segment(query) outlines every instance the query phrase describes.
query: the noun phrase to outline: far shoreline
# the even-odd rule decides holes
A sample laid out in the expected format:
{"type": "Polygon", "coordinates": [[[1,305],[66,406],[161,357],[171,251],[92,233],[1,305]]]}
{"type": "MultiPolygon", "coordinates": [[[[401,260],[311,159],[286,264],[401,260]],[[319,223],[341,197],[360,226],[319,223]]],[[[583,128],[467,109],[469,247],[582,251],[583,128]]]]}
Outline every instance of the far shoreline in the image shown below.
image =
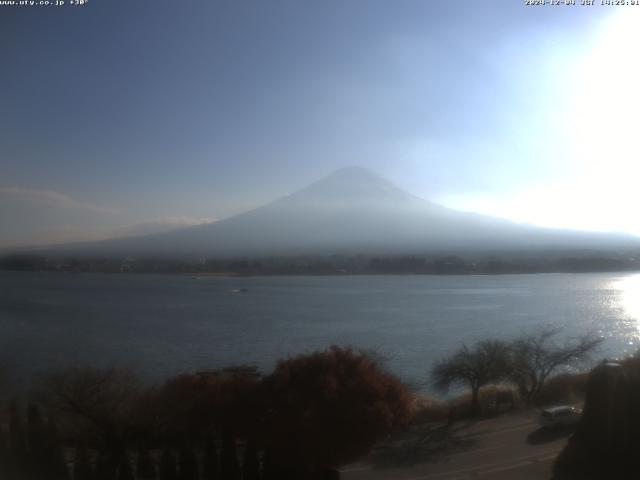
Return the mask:
{"type": "Polygon", "coordinates": [[[197,277],[336,276],[359,275],[499,275],[553,273],[609,273],[640,272],[640,255],[632,252],[550,252],[473,252],[394,255],[384,254],[353,254],[232,257],[177,256],[173,257],[151,256],[88,256],[29,254],[17,254],[0,257],[0,270],[19,271],[51,271],[75,273],[148,273],[179,274],[197,277]]]}
{"type": "Polygon", "coordinates": [[[411,272],[391,273],[369,272],[329,273],[283,273],[279,274],[267,273],[215,272],[126,272],[104,271],[97,270],[93,271],[36,270],[22,270],[0,269],[0,272],[15,273],[56,273],[73,275],[92,274],[134,276],[152,275],[165,276],[189,277],[193,279],[208,278],[259,278],[282,277],[373,277],[415,277],[419,276],[432,277],[492,277],[534,275],[571,275],[594,274],[640,274],[640,269],[628,270],[612,270],[574,271],[537,271],[503,272],[492,273],[486,272],[452,273],[429,273],[411,272]]]}

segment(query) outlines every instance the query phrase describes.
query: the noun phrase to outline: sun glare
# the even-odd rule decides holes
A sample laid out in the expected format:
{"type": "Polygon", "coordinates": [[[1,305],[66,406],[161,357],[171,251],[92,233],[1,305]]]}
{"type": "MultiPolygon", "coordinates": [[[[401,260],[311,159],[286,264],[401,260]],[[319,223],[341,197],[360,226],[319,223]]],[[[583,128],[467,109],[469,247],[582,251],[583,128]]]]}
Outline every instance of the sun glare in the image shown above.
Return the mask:
{"type": "Polygon", "coordinates": [[[574,92],[569,97],[566,122],[570,135],[567,139],[570,154],[576,167],[575,184],[584,202],[583,211],[600,216],[607,228],[624,230],[640,233],[635,207],[639,199],[636,184],[639,172],[640,140],[638,133],[638,118],[640,110],[640,65],[637,54],[640,43],[640,15],[631,11],[620,11],[610,17],[596,36],[593,48],[576,63],[571,76],[574,92]]]}
{"type": "Polygon", "coordinates": [[[640,65],[637,54],[640,43],[640,15],[624,12],[613,16],[602,30],[593,49],[578,63],[574,79],[577,83],[569,114],[573,117],[574,132],[577,136],[575,145],[576,153],[587,161],[588,174],[601,173],[604,169],[619,177],[621,171],[613,171],[611,167],[627,169],[635,167],[634,161],[640,151],[637,125],[640,108],[640,65]]]}
{"type": "Polygon", "coordinates": [[[539,105],[546,113],[547,136],[538,138],[526,138],[522,140],[546,145],[551,158],[555,158],[556,172],[550,172],[551,179],[501,193],[483,192],[466,193],[442,198],[443,203],[454,208],[488,214],[547,227],[585,230],[618,231],[640,235],[640,219],[636,207],[640,202],[640,190],[636,187],[640,174],[640,61],[637,53],[640,49],[640,9],[623,9],[610,15],[595,26],[591,35],[586,38],[582,47],[573,51],[561,63],[550,61],[546,75],[554,78],[548,94],[550,105],[539,105]]]}
{"type": "Polygon", "coordinates": [[[613,287],[620,292],[620,306],[624,311],[626,317],[637,322],[640,322],[640,274],[636,274],[614,281],[613,287]]]}

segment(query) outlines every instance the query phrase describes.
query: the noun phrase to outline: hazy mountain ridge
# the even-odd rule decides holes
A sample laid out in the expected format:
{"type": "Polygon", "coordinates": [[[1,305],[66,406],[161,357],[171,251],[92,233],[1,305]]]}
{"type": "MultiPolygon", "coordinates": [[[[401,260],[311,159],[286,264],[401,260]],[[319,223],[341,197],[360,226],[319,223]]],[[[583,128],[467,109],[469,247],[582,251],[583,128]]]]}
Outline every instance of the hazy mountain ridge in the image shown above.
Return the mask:
{"type": "Polygon", "coordinates": [[[219,257],[345,253],[392,254],[481,250],[562,248],[579,249],[605,249],[640,247],[640,240],[629,235],[564,231],[540,228],[482,215],[455,211],[412,195],[368,170],[358,167],[348,167],[337,171],[309,186],[261,207],[217,222],[178,229],[170,232],[126,238],[50,247],[57,252],[66,251],[75,254],[134,256],[215,256],[219,257]]]}

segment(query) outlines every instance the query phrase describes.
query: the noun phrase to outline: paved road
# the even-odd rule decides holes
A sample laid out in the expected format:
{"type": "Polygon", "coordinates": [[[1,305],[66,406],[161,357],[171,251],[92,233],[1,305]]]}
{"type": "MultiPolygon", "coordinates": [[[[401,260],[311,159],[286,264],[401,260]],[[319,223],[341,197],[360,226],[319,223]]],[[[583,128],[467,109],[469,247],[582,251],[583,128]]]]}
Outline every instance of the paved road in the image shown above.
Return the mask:
{"type": "Polygon", "coordinates": [[[366,463],[349,466],[342,470],[342,479],[349,480],[452,480],[485,479],[549,480],[551,476],[551,467],[554,459],[566,443],[570,431],[550,433],[539,429],[533,413],[506,414],[499,418],[481,421],[473,424],[455,426],[457,439],[471,440],[465,448],[459,448],[436,461],[417,464],[409,467],[391,468],[374,468],[366,463]]]}

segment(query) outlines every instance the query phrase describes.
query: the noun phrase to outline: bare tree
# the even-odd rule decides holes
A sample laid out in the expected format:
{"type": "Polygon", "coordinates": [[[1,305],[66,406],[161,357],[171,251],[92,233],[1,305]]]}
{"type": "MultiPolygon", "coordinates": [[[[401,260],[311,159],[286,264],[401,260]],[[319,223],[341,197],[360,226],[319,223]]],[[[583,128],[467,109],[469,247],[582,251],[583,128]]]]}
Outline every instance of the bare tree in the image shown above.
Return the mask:
{"type": "Polygon", "coordinates": [[[122,448],[123,442],[129,426],[130,412],[139,392],[138,382],[131,371],[122,369],[72,368],[50,375],[45,381],[41,395],[44,403],[72,428],[80,439],[96,443],[112,453],[122,448]]]}
{"type": "Polygon", "coordinates": [[[555,371],[562,367],[576,366],[588,360],[593,351],[599,346],[603,339],[590,334],[584,335],[576,339],[567,341],[561,344],[555,340],[560,329],[554,328],[547,328],[537,333],[526,335],[515,340],[511,344],[510,379],[518,386],[521,397],[526,401],[532,401],[540,392],[549,376],[555,371]]]}
{"type": "Polygon", "coordinates": [[[505,379],[509,371],[509,345],[503,341],[495,340],[483,340],[470,347],[464,345],[451,356],[440,361],[433,367],[431,374],[432,381],[436,388],[445,391],[453,384],[465,384],[472,390],[471,409],[473,414],[479,413],[479,392],[481,387],[490,383],[505,379]]]}

